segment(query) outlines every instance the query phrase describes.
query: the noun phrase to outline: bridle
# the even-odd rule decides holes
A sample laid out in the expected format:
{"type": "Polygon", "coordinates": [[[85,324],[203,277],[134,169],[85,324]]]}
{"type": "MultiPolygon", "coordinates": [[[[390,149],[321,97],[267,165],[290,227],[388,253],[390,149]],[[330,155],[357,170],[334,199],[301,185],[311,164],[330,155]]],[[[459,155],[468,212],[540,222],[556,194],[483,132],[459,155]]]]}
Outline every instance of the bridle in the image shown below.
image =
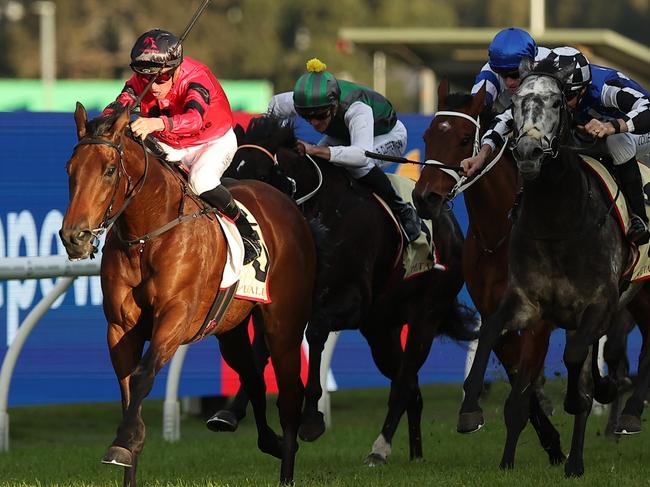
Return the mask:
{"type": "MultiPolygon", "coordinates": [[[[559,129],[550,138],[545,134],[540,138],[536,138],[539,142],[539,147],[542,153],[543,158],[542,163],[548,160],[557,158],[561,146],[560,142],[564,135],[568,126],[568,106],[565,94],[564,94],[562,81],[552,74],[540,72],[530,72],[521,79],[520,89],[526,79],[533,77],[544,77],[551,78],[556,84],[559,90],[561,98],[561,106],[558,108],[559,112],[559,121],[558,125],[559,129]]],[[[530,127],[525,133],[523,130],[523,126],[514,129],[513,134],[513,139],[511,143],[511,148],[515,157],[517,156],[516,148],[520,140],[524,137],[528,136],[531,130],[538,130],[541,134],[541,130],[535,126],[530,127]]],[[[514,107],[513,109],[513,120],[514,118],[514,107]]]]}
{"type": "MultiPolygon", "coordinates": [[[[297,205],[301,205],[310,199],[319,191],[322,186],[323,180],[322,172],[320,168],[310,155],[306,154],[305,157],[311,161],[316,171],[318,178],[318,182],[316,188],[307,194],[297,199],[295,197],[297,190],[297,184],[294,178],[292,178],[284,174],[283,175],[290,183],[292,187],[291,198],[294,199],[297,205]]],[[[264,153],[272,162],[277,169],[280,169],[279,163],[277,159],[277,154],[272,154],[269,150],[262,146],[254,144],[243,144],[239,146],[237,150],[244,148],[250,148],[258,150],[264,153]]]]}
{"type": "Polygon", "coordinates": [[[96,251],[97,247],[94,243],[98,242],[99,238],[120,216],[126,209],[136,195],[140,192],[144,185],[149,167],[149,161],[147,152],[141,140],[145,161],[145,168],[142,176],[136,185],[132,187],[132,178],[127,171],[124,162],[124,146],[121,140],[118,144],[106,139],[94,136],[89,136],[81,139],[73,148],[73,153],[79,146],[90,145],[102,145],[107,146],[117,151],[119,157],[118,172],[115,182],[111,199],[97,228],[89,230],[94,239],[93,246],[95,250],[91,255],[92,257],[96,251]],[[127,184],[125,192],[125,197],[121,207],[113,216],[110,216],[116,199],[118,189],[123,175],[126,177],[127,184]]]}
{"type": "MultiPolygon", "coordinates": [[[[483,176],[499,161],[503,154],[507,144],[503,145],[496,157],[488,164],[475,176],[470,180],[465,176],[460,176],[457,171],[446,168],[447,165],[435,159],[426,160],[424,164],[428,166],[432,166],[453,178],[456,182],[455,184],[445,197],[445,200],[450,201],[470,187],[483,176]]],[[[471,157],[475,157],[478,153],[480,149],[480,114],[475,118],[465,113],[456,111],[439,111],[434,114],[434,119],[440,116],[444,116],[459,117],[470,121],[475,127],[472,155],[471,157]]]]}

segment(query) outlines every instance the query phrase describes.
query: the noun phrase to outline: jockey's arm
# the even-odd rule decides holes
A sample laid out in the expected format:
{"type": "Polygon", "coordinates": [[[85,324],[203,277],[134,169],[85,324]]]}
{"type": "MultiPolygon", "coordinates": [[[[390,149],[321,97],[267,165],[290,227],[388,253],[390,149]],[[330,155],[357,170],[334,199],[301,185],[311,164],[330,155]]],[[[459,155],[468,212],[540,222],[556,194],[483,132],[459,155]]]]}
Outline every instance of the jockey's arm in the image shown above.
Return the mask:
{"type": "Polygon", "coordinates": [[[329,160],[334,164],[347,167],[362,167],[366,165],[367,159],[365,155],[365,151],[372,151],[374,140],[374,119],[372,108],[364,103],[360,102],[354,102],[349,108],[345,114],[344,119],[350,134],[350,146],[344,146],[342,145],[329,147],[330,155],[329,160]]]}
{"type": "Polygon", "coordinates": [[[611,84],[606,83],[603,86],[600,96],[603,106],[616,109],[624,113],[624,116],[614,121],[603,124],[597,120],[593,119],[585,126],[585,130],[590,131],[590,129],[595,130],[599,128],[598,123],[602,124],[605,134],[598,136],[611,135],[620,132],[628,132],[638,134],[645,134],[650,132],[650,99],[642,93],[632,88],[623,85],[611,84]],[[618,128],[613,124],[618,123],[618,128]]]}

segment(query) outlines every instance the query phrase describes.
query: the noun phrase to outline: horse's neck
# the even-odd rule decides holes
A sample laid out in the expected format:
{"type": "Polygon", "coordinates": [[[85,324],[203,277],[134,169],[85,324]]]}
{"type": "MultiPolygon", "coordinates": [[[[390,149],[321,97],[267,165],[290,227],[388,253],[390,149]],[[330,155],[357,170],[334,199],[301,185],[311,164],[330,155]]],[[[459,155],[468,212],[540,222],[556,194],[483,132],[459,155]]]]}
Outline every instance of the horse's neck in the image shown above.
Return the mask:
{"type": "Polygon", "coordinates": [[[585,211],[590,198],[589,193],[589,176],[583,172],[577,155],[565,149],[559,153],[556,160],[547,163],[543,166],[539,177],[533,180],[524,182],[524,192],[522,202],[522,220],[538,228],[560,228],[575,225],[582,227],[587,219],[592,215],[585,211]]]}
{"type": "Polygon", "coordinates": [[[119,221],[120,227],[125,234],[123,238],[135,238],[147,233],[167,223],[177,217],[183,196],[181,182],[171,171],[164,167],[161,162],[149,155],[148,167],[146,177],[144,173],[145,165],[141,148],[137,147],[125,152],[125,167],[132,180],[130,192],[136,191],[143,177],[145,177],[141,190],[132,198],[119,221]]]}
{"type": "Polygon", "coordinates": [[[465,192],[465,201],[471,228],[483,238],[487,240],[495,238],[501,238],[510,227],[509,213],[513,206],[518,188],[518,182],[517,171],[509,156],[504,155],[502,159],[487,173],[465,192]]]}

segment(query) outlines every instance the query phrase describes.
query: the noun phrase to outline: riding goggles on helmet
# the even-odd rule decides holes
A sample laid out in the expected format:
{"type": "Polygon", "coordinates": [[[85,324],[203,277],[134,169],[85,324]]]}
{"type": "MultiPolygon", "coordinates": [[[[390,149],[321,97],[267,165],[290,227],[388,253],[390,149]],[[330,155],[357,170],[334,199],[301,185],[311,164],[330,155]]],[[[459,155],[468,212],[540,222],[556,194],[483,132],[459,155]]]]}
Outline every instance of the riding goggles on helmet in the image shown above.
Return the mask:
{"type": "Polygon", "coordinates": [[[325,120],[331,115],[332,111],[332,107],[318,108],[302,108],[296,107],[296,111],[300,117],[306,120],[325,120]]]}

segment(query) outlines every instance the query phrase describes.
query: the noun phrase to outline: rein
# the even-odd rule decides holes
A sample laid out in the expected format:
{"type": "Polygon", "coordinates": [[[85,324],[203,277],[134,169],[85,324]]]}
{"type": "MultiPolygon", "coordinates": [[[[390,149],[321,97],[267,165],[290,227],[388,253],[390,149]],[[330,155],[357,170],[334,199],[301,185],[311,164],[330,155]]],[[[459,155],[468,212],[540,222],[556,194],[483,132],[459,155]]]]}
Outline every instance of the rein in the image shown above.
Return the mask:
{"type": "MultiPolygon", "coordinates": [[[[303,196],[297,199],[295,199],[295,195],[297,191],[297,184],[295,179],[285,175],[284,177],[292,184],[292,192],[291,196],[295,201],[297,205],[300,205],[311,199],[319,191],[322,186],[323,180],[323,175],[321,169],[311,156],[305,153],[305,156],[313,165],[316,171],[318,178],[318,182],[315,189],[303,196]]],[[[237,150],[244,148],[250,148],[258,150],[264,153],[266,156],[272,160],[274,166],[279,167],[279,163],[277,159],[277,154],[272,154],[269,150],[262,146],[254,144],[244,144],[239,146],[237,150]]]]}
{"type": "MultiPolygon", "coordinates": [[[[105,212],[99,227],[90,231],[96,240],[107,230],[111,227],[127,208],[133,199],[142,190],[148,173],[149,165],[149,157],[143,141],[138,142],[141,146],[143,150],[145,162],[145,168],[142,176],[135,187],[129,192],[131,187],[132,179],[126,170],[124,162],[124,147],[122,143],[116,144],[108,140],[97,137],[87,137],[79,141],[75,146],[73,150],[82,145],[105,145],[111,147],[117,151],[120,157],[118,175],[110,202],[105,212]],[[115,200],[120,183],[122,173],[126,174],[127,182],[127,187],[125,193],[125,199],[120,209],[111,217],[109,217],[115,200]]],[[[118,229],[116,233],[120,241],[129,247],[135,244],[139,244],[143,245],[148,241],[166,232],[172,228],[186,221],[195,219],[201,216],[216,212],[214,208],[205,207],[200,210],[189,214],[181,215],[160,227],[140,237],[133,239],[127,239],[123,238],[118,229]]],[[[95,250],[92,255],[96,252],[97,246],[94,244],[95,250]]],[[[139,249],[142,253],[143,248],[139,249]]],[[[182,204],[180,211],[182,213],[182,204]]]]}

